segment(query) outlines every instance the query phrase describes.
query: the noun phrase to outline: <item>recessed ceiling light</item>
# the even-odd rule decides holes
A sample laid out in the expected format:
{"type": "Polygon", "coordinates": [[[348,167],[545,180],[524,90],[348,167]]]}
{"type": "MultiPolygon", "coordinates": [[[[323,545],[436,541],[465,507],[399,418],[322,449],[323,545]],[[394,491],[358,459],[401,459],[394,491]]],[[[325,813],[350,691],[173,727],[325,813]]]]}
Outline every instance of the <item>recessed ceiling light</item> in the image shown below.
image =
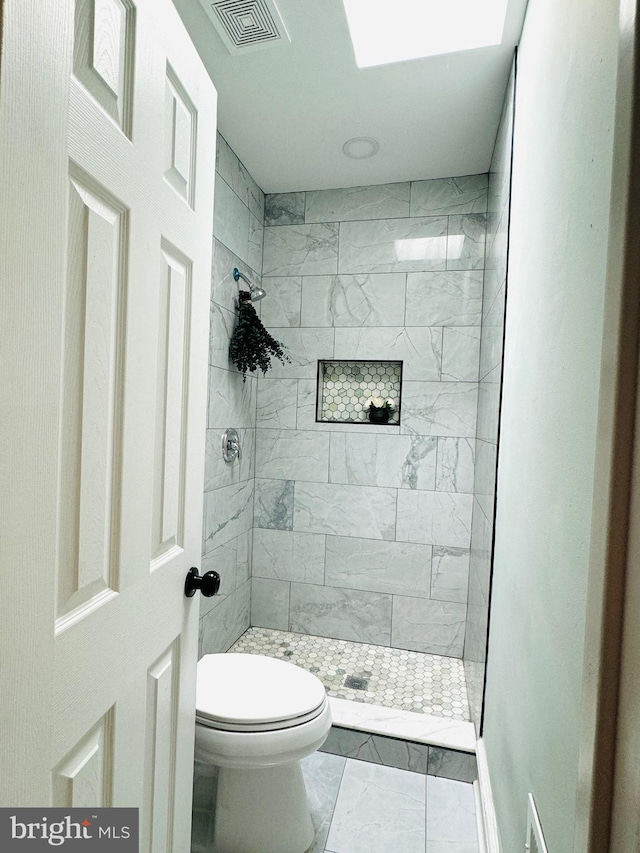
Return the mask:
{"type": "Polygon", "coordinates": [[[361,68],[500,44],[502,40],[507,4],[508,0],[374,0],[343,0],[357,64],[361,68]]]}
{"type": "Polygon", "coordinates": [[[343,151],[345,155],[353,159],[365,159],[374,156],[379,150],[379,144],[376,139],[369,137],[355,137],[346,141],[343,146],[343,151]]]}

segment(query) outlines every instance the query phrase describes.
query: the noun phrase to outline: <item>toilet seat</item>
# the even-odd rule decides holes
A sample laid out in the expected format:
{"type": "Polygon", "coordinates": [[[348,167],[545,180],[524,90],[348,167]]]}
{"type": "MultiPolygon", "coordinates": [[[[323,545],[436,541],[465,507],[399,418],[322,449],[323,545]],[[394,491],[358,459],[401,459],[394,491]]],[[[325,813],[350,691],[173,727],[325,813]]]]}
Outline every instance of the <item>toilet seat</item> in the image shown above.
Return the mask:
{"type": "Polygon", "coordinates": [[[260,655],[234,653],[205,655],[197,664],[196,720],[199,725],[212,729],[234,732],[255,732],[274,731],[303,725],[322,714],[327,705],[326,691],[321,681],[315,675],[288,662],[260,655]]]}

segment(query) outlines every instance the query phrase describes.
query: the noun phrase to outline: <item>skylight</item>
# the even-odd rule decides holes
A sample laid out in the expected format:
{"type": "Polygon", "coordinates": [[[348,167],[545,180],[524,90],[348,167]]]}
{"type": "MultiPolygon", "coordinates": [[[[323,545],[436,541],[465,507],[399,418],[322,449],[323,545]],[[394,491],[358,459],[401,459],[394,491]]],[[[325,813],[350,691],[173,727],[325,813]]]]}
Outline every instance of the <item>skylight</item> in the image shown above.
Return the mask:
{"type": "Polygon", "coordinates": [[[361,68],[501,44],[508,0],[343,0],[357,64],[361,68]]]}

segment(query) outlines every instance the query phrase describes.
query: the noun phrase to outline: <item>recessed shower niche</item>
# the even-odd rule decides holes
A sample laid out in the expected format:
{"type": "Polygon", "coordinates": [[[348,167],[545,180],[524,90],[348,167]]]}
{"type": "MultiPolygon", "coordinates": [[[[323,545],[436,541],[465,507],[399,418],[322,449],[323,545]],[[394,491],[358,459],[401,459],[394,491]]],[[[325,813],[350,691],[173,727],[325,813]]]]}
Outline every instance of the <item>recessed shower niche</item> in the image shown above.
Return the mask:
{"type": "Polygon", "coordinates": [[[402,361],[366,361],[318,360],[316,422],[329,423],[369,424],[368,409],[368,401],[372,398],[379,398],[392,401],[393,411],[388,420],[388,425],[396,426],[400,424],[401,404],[402,361]]]}

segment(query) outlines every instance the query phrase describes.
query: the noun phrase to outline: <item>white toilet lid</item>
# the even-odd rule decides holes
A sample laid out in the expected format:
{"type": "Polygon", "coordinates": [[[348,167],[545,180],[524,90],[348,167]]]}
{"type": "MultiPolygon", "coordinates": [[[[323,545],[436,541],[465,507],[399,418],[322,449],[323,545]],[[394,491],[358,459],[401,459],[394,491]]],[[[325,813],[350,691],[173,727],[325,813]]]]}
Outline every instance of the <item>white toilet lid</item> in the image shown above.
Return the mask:
{"type": "Polygon", "coordinates": [[[326,698],[325,688],[320,680],[313,674],[291,663],[260,655],[230,653],[205,655],[197,664],[196,716],[204,722],[220,723],[222,727],[262,726],[290,721],[295,724],[313,717],[322,708],[326,698]]]}

